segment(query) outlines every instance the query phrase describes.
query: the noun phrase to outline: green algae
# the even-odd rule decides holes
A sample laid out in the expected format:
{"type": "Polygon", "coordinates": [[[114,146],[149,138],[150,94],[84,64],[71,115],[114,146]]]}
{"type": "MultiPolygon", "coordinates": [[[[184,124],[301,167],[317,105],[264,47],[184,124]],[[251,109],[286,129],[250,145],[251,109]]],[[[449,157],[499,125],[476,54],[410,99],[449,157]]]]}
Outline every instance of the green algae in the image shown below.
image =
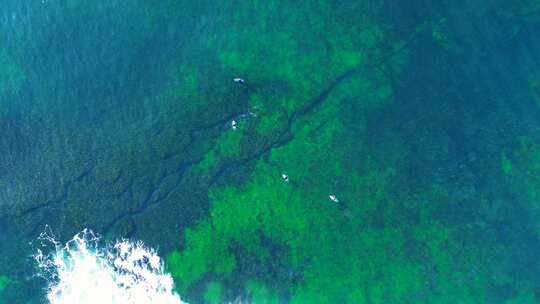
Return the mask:
{"type": "MultiPolygon", "coordinates": [[[[314,115],[305,119],[310,121],[293,126],[295,137],[288,145],[271,151],[268,163],[259,161],[248,183],[239,188],[231,187],[219,188],[211,192],[210,199],[213,203],[209,221],[203,221],[193,230],[189,229],[185,236],[185,249],[180,253],[174,252],[167,258],[173,275],[179,281],[182,291],[207,274],[225,278],[235,268],[226,266],[227,271],[222,271],[223,265],[234,264],[238,266],[239,260],[253,260],[262,265],[278,264],[288,271],[301,273],[305,276],[311,276],[310,271],[304,271],[305,264],[318,255],[324,264],[312,267],[319,270],[332,271],[338,266],[344,276],[349,269],[346,263],[334,261],[332,251],[341,249],[342,238],[334,234],[343,225],[348,226],[345,213],[350,212],[354,217],[366,210],[373,209],[378,201],[385,198],[384,190],[376,190],[388,182],[383,170],[366,170],[361,174],[347,174],[341,160],[346,158],[340,149],[332,149],[332,143],[344,137],[345,127],[338,114],[340,102],[346,102],[350,86],[342,90],[344,95],[337,93],[314,115]],[[342,194],[341,199],[353,201],[363,200],[350,206],[350,211],[342,210],[339,204],[333,204],[327,196],[336,187],[350,190],[342,194]],[[291,177],[291,184],[284,183],[280,176],[284,169],[291,177]],[[282,248],[277,259],[270,243],[282,248]],[[371,192],[351,191],[357,188],[369,188],[371,192]],[[319,243],[326,243],[324,253],[319,243]],[[350,182],[345,180],[352,175],[350,182]],[[230,250],[234,243],[235,250],[230,250]],[[225,263],[228,259],[234,261],[225,263]]],[[[320,290],[318,284],[330,284],[331,282],[316,282],[311,286],[300,288],[296,291],[300,301],[312,290],[320,290]]],[[[361,223],[357,222],[349,225],[350,233],[361,223]]],[[[344,262],[349,260],[344,256],[340,257],[344,262]]],[[[357,144],[350,141],[347,147],[357,144]]],[[[336,273],[328,277],[338,277],[336,273]]],[[[248,271],[245,275],[254,276],[248,271]]],[[[337,292],[327,295],[336,296],[337,292]]],[[[237,271],[247,271],[241,268],[237,271]]]]}
{"type": "MultiPolygon", "coordinates": [[[[236,186],[221,186],[211,190],[209,196],[211,204],[209,217],[185,231],[183,249],[168,254],[167,264],[181,291],[186,292],[208,279],[221,284],[226,288],[246,284],[247,292],[260,302],[274,303],[287,296],[294,303],[323,303],[337,301],[380,302],[406,296],[421,288],[422,270],[403,255],[394,258],[393,252],[399,252],[405,232],[397,228],[377,229],[373,219],[383,205],[391,203],[389,187],[395,174],[394,164],[378,164],[368,144],[362,144],[369,138],[368,115],[391,103],[394,93],[384,65],[344,78],[319,102],[318,95],[331,83],[346,72],[359,69],[369,56],[383,56],[377,46],[385,35],[384,30],[365,17],[365,23],[345,26],[338,17],[340,12],[336,6],[332,12],[324,1],[302,4],[287,11],[293,17],[280,21],[287,32],[279,31],[272,27],[276,15],[271,10],[281,10],[285,2],[275,1],[261,9],[260,4],[254,3],[232,9],[234,22],[228,30],[236,33],[225,40],[215,37],[207,41],[209,48],[218,50],[217,60],[223,68],[243,77],[255,90],[248,98],[248,111],[255,115],[243,134],[244,139],[255,134],[263,141],[273,138],[287,127],[292,139],[284,145],[271,149],[266,160],[257,160],[246,182],[236,186]],[[332,202],[328,196],[334,193],[339,197],[340,203],[332,202]],[[284,172],[291,177],[287,184],[280,178],[284,172]],[[266,272],[255,271],[250,265],[260,265],[266,272]],[[271,282],[274,295],[265,291],[271,282]],[[254,14],[258,17],[256,23],[249,22],[254,14]],[[388,273],[384,280],[379,279],[382,273],[388,273]],[[320,51],[308,51],[307,45],[320,51]],[[399,264],[407,271],[398,272],[399,264]],[[231,281],[233,276],[246,279],[231,281]],[[267,90],[263,84],[268,84],[273,89],[267,90]],[[386,262],[393,257],[393,263],[386,262]]],[[[244,154],[249,145],[241,144],[239,152],[235,137],[243,133],[229,131],[217,139],[197,167],[204,171],[244,154]]],[[[399,56],[391,58],[392,72],[399,72],[407,61],[407,52],[400,52],[399,56]]],[[[391,160],[399,158],[399,150],[386,152],[391,160]]],[[[402,43],[395,41],[393,49],[406,48],[402,43]]]]}
{"type": "Polygon", "coordinates": [[[217,155],[214,151],[210,151],[206,153],[205,154],[202,159],[201,162],[198,163],[195,168],[199,171],[208,173],[209,172],[219,164],[219,160],[217,155]]]}
{"type": "Polygon", "coordinates": [[[450,42],[447,33],[447,19],[445,18],[441,18],[438,22],[434,22],[431,26],[431,35],[433,39],[437,44],[446,49],[450,48],[449,47],[450,42]]]}
{"type": "Polygon", "coordinates": [[[512,173],[513,169],[513,167],[512,163],[506,154],[503,153],[501,157],[501,166],[503,173],[508,175],[512,173]]]}
{"type": "MultiPolygon", "coordinates": [[[[210,48],[219,50],[217,57],[224,68],[244,77],[251,83],[259,85],[263,83],[274,84],[278,94],[284,94],[282,98],[272,99],[272,113],[281,112],[286,116],[290,115],[315,96],[328,83],[346,71],[356,67],[366,60],[369,51],[383,39],[383,31],[367,18],[365,23],[345,26],[339,18],[340,11],[330,9],[330,5],[323,1],[302,3],[301,5],[290,6],[284,1],[274,1],[268,4],[252,3],[240,5],[236,4],[231,7],[233,24],[227,29],[237,34],[226,36],[226,40],[216,38],[209,42],[210,48]],[[278,19],[283,9],[287,10],[288,18],[278,19]],[[254,18],[258,20],[254,23],[250,21],[254,18]],[[317,52],[310,51],[317,48],[317,52]]],[[[264,118],[261,129],[262,133],[268,133],[269,121],[264,118]]]]}
{"type": "MultiPolygon", "coordinates": [[[[413,226],[397,212],[387,191],[392,175],[384,177],[377,173],[380,169],[364,170],[365,177],[352,179],[352,187],[371,190],[358,197],[347,195],[345,200],[351,203],[352,212],[347,216],[324,197],[324,190],[309,188],[310,182],[305,175],[299,175],[288,184],[279,179],[280,170],[269,164],[260,161],[249,183],[240,188],[230,187],[215,189],[210,197],[213,204],[209,221],[205,221],[186,233],[186,245],[183,253],[173,252],[168,260],[177,260],[195,267],[200,263],[207,263],[187,282],[181,273],[172,273],[183,288],[209,274],[214,278],[227,278],[216,266],[221,258],[234,255],[237,267],[236,273],[275,285],[276,274],[257,275],[240,266],[242,260],[256,261],[255,265],[272,265],[303,280],[291,281],[285,277],[277,292],[291,290],[291,303],[325,303],[338,301],[360,303],[399,303],[405,299],[420,303],[449,303],[453,301],[471,303],[486,296],[481,293],[486,283],[480,280],[461,285],[458,279],[479,265],[476,261],[490,261],[490,253],[482,253],[477,245],[463,246],[457,240],[458,231],[435,221],[428,209],[424,210],[421,221],[413,226]],[[391,223],[382,227],[369,221],[382,205],[388,205],[383,214],[384,222],[391,223]],[[425,294],[426,281],[431,283],[433,293],[425,294]],[[203,259],[189,260],[197,255],[202,255],[203,259]],[[437,277],[432,277],[433,268],[438,272],[437,277]],[[405,248],[417,248],[413,252],[405,248]],[[275,252],[276,243],[279,250],[275,252]]],[[[448,194],[440,187],[435,186],[430,195],[433,200],[445,199],[448,194]]],[[[273,297],[268,294],[263,301],[272,301],[273,297]]],[[[302,149],[291,144],[283,148],[302,149]]],[[[308,155],[318,154],[313,148],[308,155]]],[[[411,202],[411,210],[418,207],[411,202]]],[[[299,164],[295,158],[291,163],[299,164]]],[[[279,164],[287,164],[282,159],[279,164]]]]}
{"type": "MultiPolygon", "coordinates": [[[[276,16],[267,11],[279,10],[286,6],[286,2],[276,1],[262,5],[261,3],[229,4],[232,15],[227,28],[226,41],[217,36],[206,40],[209,49],[217,50],[216,57],[220,64],[219,69],[224,69],[228,75],[239,75],[246,79],[252,93],[249,95],[247,111],[250,115],[245,131],[251,135],[242,138],[242,151],[222,149],[221,145],[229,141],[221,137],[206,154],[197,168],[207,173],[218,167],[232,157],[224,151],[232,151],[235,156],[250,154],[255,149],[277,140],[289,123],[290,118],[316,98],[335,78],[352,69],[356,69],[367,61],[367,55],[374,56],[380,52],[375,52],[377,46],[384,38],[384,30],[366,16],[361,24],[344,26],[340,18],[342,11],[327,11],[331,5],[323,1],[303,4],[299,7],[288,8],[288,13],[296,17],[279,20],[282,24],[277,28],[270,26],[275,20],[276,16]],[[306,51],[306,42],[310,48],[319,45],[318,52],[306,51]],[[257,16],[257,23],[249,22],[257,16]],[[309,26],[305,25],[305,20],[310,20],[309,26]],[[325,28],[321,33],[315,31],[325,28]],[[280,31],[283,27],[288,31],[280,31]],[[264,35],[256,34],[264,31],[264,35]]],[[[353,84],[345,83],[341,93],[351,89],[360,94],[368,95],[362,105],[379,101],[385,102],[392,99],[392,88],[385,81],[386,74],[376,71],[368,77],[356,78],[353,84]],[[359,93],[359,86],[364,92],[359,93]]],[[[201,78],[188,76],[197,72],[178,71],[170,75],[179,75],[172,82],[175,88],[171,99],[181,99],[188,95],[190,100],[200,100],[191,103],[208,109],[207,96],[201,97],[196,87],[198,82],[185,80],[201,78]]],[[[404,66],[406,60],[402,56],[395,68],[404,66]]],[[[227,93],[221,90],[213,100],[220,99],[218,95],[227,93]]]]}
{"type": "MultiPolygon", "coordinates": [[[[185,232],[183,251],[173,251],[167,259],[171,271],[182,291],[189,292],[190,287],[209,277],[231,287],[231,275],[247,278],[246,284],[254,280],[264,285],[272,283],[277,298],[264,292],[259,301],[275,302],[289,294],[290,303],[318,303],[341,302],[366,303],[398,303],[404,299],[419,302],[446,303],[442,299],[451,298],[459,302],[469,302],[482,296],[473,291],[482,289],[482,281],[465,289],[454,283],[455,269],[472,267],[468,259],[478,254],[473,246],[467,249],[452,244],[456,238],[454,231],[432,219],[429,209],[424,211],[423,222],[412,226],[399,212],[399,204],[392,199],[389,188],[397,172],[388,162],[386,168],[376,162],[368,145],[361,143],[368,138],[367,115],[384,107],[393,96],[389,85],[382,84],[378,93],[374,82],[358,77],[345,82],[308,116],[300,118],[291,125],[293,139],[284,146],[272,149],[267,160],[259,160],[246,183],[238,186],[226,186],[213,189],[209,196],[212,204],[209,217],[185,232]],[[437,292],[424,296],[426,280],[432,280],[437,292]],[[334,203],[327,198],[330,193],[336,193],[343,203],[334,203]],[[406,253],[409,246],[421,248],[416,257],[406,253]],[[270,270],[266,273],[256,272],[244,262],[270,270]],[[430,278],[430,266],[441,274],[436,278],[430,278]],[[289,174],[290,182],[286,183],[280,178],[282,173],[289,174]],[[349,100],[363,96],[363,102],[351,104],[349,100]],[[364,155],[360,159],[349,155],[364,155]],[[350,107],[355,111],[342,112],[350,107]]],[[[434,201],[442,199],[446,194],[441,187],[435,187],[432,193],[434,201]]]]}
{"type": "Polygon", "coordinates": [[[252,303],[271,304],[276,304],[280,303],[278,297],[274,294],[273,294],[271,290],[263,284],[253,280],[249,280],[251,281],[246,282],[245,287],[246,292],[250,298],[252,303]]]}
{"type": "Polygon", "coordinates": [[[236,157],[240,156],[241,148],[241,141],[243,137],[242,125],[238,123],[236,129],[232,129],[230,126],[228,130],[224,132],[217,138],[208,152],[204,156],[201,162],[198,166],[199,169],[203,171],[207,171],[215,165],[220,162],[236,158],[236,157]]]}
{"type": "Polygon", "coordinates": [[[197,231],[186,230],[185,235],[186,250],[181,253],[175,251],[168,256],[167,263],[172,275],[180,281],[180,289],[184,290],[193,283],[197,281],[204,275],[210,272],[230,274],[234,270],[235,264],[234,258],[227,250],[225,240],[221,240],[214,234],[213,229],[208,222],[204,222],[197,226],[197,231]]]}
{"type": "Polygon", "coordinates": [[[218,282],[211,282],[207,284],[206,289],[206,290],[203,296],[206,303],[212,304],[216,304],[221,303],[222,294],[223,290],[222,284],[218,282]]]}
{"type": "Polygon", "coordinates": [[[7,276],[3,275],[0,275],[0,296],[1,296],[4,290],[13,282],[11,278],[7,276]]]}

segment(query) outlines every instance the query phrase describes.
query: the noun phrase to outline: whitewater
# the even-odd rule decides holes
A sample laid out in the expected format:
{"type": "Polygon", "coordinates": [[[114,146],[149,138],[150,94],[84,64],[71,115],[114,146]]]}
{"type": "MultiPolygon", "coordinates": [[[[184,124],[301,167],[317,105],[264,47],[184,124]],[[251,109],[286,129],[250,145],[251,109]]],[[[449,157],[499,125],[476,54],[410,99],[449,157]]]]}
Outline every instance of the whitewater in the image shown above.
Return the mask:
{"type": "Polygon", "coordinates": [[[155,250],[145,246],[142,242],[135,242],[127,240],[122,240],[100,247],[100,238],[89,230],[84,230],[64,244],[59,243],[50,233],[43,233],[40,238],[41,246],[34,257],[40,270],[40,275],[47,280],[47,299],[50,304],[96,304],[147,304],[151,303],[168,304],[184,304],[179,295],[174,292],[174,286],[172,276],[164,271],[164,263],[155,250]]]}

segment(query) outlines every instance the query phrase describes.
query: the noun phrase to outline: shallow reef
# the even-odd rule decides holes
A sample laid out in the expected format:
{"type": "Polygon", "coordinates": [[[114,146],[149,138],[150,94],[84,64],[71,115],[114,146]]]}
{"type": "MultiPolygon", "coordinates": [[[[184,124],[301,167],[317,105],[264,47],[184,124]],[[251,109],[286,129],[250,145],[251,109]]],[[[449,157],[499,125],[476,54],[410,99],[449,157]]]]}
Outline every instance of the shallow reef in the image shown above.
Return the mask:
{"type": "Polygon", "coordinates": [[[173,1],[43,1],[39,5],[5,0],[0,26],[9,41],[0,53],[0,249],[0,303],[32,303],[42,287],[27,256],[35,249],[31,243],[48,226],[62,243],[86,227],[104,236],[104,243],[121,237],[141,240],[160,251],[183,299],[191,303],[221,303],[239,301],[258,303],[537,303],[540,298],[540,220],[540,127],[540,34],[540,1],[440,1],[436,3],[372,1],[173,1]]]}

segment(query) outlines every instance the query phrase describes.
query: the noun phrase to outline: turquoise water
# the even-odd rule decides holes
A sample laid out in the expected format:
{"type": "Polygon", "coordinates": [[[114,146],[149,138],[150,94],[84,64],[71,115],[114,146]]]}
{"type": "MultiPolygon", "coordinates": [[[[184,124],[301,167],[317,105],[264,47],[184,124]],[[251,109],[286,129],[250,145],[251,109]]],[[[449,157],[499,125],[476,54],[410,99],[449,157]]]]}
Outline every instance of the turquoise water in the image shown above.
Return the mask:
{"type": "Polygon", "coordinates": [[[540,132],[540,4],[537,0],[509,1],[399,1],[227,1],[157,1],[3,0],[0,19],[0,303],[40,303],[45,301],[48,281],[41,277],[35,259],[39,236],[48,226],[61,244],[87,228],[101,235],[102,248],[122,238],[140,240],[159,252],[182,300],[192,303],[222,303],[235,300],[260,303],[540,303],[540,132]]]}

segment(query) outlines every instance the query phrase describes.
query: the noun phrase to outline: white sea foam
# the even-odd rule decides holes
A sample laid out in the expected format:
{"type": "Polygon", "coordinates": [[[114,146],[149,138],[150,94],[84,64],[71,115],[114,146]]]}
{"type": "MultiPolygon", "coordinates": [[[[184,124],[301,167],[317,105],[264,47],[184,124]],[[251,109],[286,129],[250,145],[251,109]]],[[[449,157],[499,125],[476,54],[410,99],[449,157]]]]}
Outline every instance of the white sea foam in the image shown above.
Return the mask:
{"type": "Polygon", "coordinates": [[[48,281],[47,297],[50,304],[148,304],[152,303],[165,304],[183,304],[180,298],[173,290],[173,281],[171,276],[165,272],[162,260],[153,249],[144,246],[142,242],[133,242],[122,240],[108,246],[99,247],[99,238],[89,230],[84,230],[65,244],[60,244],[50,233],[43,233],[40,239],[43,245],[35,257],[42,276],[48,281]]]}

